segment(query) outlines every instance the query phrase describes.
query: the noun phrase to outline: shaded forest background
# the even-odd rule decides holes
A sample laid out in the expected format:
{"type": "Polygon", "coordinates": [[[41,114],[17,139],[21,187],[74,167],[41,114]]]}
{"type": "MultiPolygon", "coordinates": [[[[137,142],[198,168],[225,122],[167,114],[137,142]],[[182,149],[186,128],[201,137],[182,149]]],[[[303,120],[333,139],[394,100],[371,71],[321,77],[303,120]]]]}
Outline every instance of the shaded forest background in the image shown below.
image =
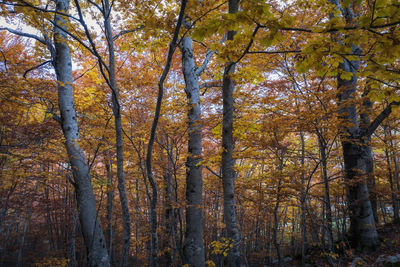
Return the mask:
{"type": "MultiPolygon", "coordinates": [[[[375,251],[391,237],[376,228],[398,232],[400,187],[399,144],[399,106],[400,4],[395,0],[331,1],[166,1],[35,1],[1,1],[0,69],[0,266],[183,266],[259,266],[273,264],[284,266],[295,258],[301,266],[320,260],[319,264],[338,266],[342,260],[375,251]],[[88,212],[82,209],[93,200],[88,212]],[[73,131],[78,137],[67,137],[73,131]]],[[[394,243],[391,252],[398,252],[399,243],[394,243]]]]}

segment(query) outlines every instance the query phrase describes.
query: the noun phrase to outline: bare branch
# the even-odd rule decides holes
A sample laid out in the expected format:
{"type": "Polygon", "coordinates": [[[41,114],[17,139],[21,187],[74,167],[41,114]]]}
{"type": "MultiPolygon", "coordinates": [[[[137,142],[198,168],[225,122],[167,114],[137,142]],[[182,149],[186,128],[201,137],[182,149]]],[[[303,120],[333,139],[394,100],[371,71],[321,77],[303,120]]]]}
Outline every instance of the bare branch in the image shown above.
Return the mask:
{"type": "Polygon", "coordinates": [[[300,53],[303,51],[299,50],[284,50],[282,51],[249,51],[246,53],[251,54],[283,54],[296,53],[300,53]]]}
{"type": "Polygon", "coordinates": [[[215,83],[204,83],[200,86],[199,90],[203,89],[201,88],[207,88],[201,93],[201,97],[202,96],[206,93],[208,88],[220,87],[220,88],[222,87],[222,83],[217,83],[213,82],[215,83]]]}
{"type": "Polygon", "coordinates": [[[136,32],[146,27],[143,25],[142,25],[138,27],[130,30],[124,30],[120,32],[114,36],[113,35],[113,40],[115,40],[123,35],[130,33],[136,32]]]}
{"type": "Polygon", "coordinates": [[[397,89],[400,89],[400,86],[393,85],[387,82],[385,82],[379,79],[369,76],[367,77],[372,80],[377,81],[389,87],[397,89]]]}
{"type": "Polygon", "coordinates": [[[103,8],[101,7],[93,1],[89,0],[87,0],[88,2],[94,6],[103,14],[104,12],[103,8]]]}
{"type": "MultiPolygon", "coordinates": [[[[211,58],[216,51],[214,51],[208,50],[205,58],[201,66],[195,71],[195,75],[199,76],[206,68],[211,58]]],[[[225,34],[220,42],[221,43],[225,42],[227,36],[225,34]]]]}
{"type": "MultiPolygon", "coordinates": [[[[101,72],[103,67],[108,71],[109,71],[107,66],[102,59],[102,58],[98,52],[95,44],[92,38],[88,28],[83,17],[81,8],[78,0],[74,0],[78,13],[79,17],[79,21],[82,26],[83,26],[86,36],[87,37],[92,49],[89,49],[90,52],[98,59],[101,72]]],[[[104,77],[108,85],[111,87],[108,80],[105,75],[105,77],[104,77]]],[[[82,41],[78,39],[79,43],[83,43],[82,41]]]]}
{"type": "Polygon", "coordinates": [[[79,79],[85,75],[87,73],[95,68],[98,64],[98,62],[96,62],[96,64],[86,70],[81,74],[75,78],[74,77],[74,81],[78,80],[79,79]]]}
{"type": "Polygon", "coordinates": [[[213,171],[212,169],[207,166],[205,166],[208,171],[209,171],[214,175],[221,179],[222,179],[222,176],[213,171]]]}
{"type": "Polygon", "coordinates": [[[50,10],[36,6],[24,0],[17,0],[22,3],[24,4],[10,3],[4,2],[0,2],[0,4],[8,5],[13,6],[29,7],[33,9],[41,12],[52,13],[62,16],[70,18],[74,20],[79,21],[77,18],[71,15],[65,13],[59,12],[55,10],[50,10]]]}
{"type": "Polygon", "coordinates": [[[38,36],[33,34],[22,32],[17,30],[11,29],[7,27],[0,27],[0,30],[5,30],[16,35],[29,38],[34,39],[41,43],[45,45],[47,45],[46,41],[38,36]]]}
{"type": "Polygon", "coordinates": [[[230,66],[232,66],[237,63],[240,62],[240,61],[249,51],[254,41],[254,39],[257,33],[260,28],[260,27],[261,26],[257,25],[253,32],[250,40],[246,48],[242,54],[234,63],[235,64],[230,64],[230,66]]]}
{"type": "Polygon", "coordinates": [[[26,76],[29,72],[39,68],[46,65],[46,64],[51,63],[52,63],[52,60],[48,60],[44,62],[43,62],[40,64],[33,67],[29,69],[24,72],[23,77],[26,78],[26,76]]]}

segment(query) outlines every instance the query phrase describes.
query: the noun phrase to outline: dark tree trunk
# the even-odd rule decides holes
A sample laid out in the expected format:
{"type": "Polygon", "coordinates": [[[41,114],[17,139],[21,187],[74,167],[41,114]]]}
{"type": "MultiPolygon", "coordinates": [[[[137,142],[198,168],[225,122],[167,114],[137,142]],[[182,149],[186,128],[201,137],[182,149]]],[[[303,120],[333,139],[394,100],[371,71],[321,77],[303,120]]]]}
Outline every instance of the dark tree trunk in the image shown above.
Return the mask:
{"type": "Polygon", "coordinates": [[[280,244],[278,239],[279,223],[279,212],[280,200],[281,194],[280,196],[281,184],[281,178],[277,178],[279,179],[277,188],[277,192],[276,197],[277,197],[275,205],[273,212],[274,220],[273,237],[273,241],[277,254],[278,259],[278,263],[279,267],[282,267],[283,265],[281,249],[280,244]]]}
{"type": "Polygon", "coordinates": [[[397,221],[399,220],[399,216],[398,201],[397,196],[395,190],[393,178],[393,172],[391,166],[391,162],[390,155],[388,149],[388,129],[385,125],[384,129],[385,143],[385,152],[386,160],[388,167],[388,175],[391,192],[392,200],[392,204],[393,210],[394,220],[397,221]]]}
{"type": "MultiPolygon", "coordinates": [[[[233,168],[234,164],[234,160],[232,155],[234,146],[233,139],[233,135],[234,101],[233,94],[235,86],[231,76],[235,71],[235,62],[228,62],[224,70],[222,91],[223,99],[223,110],[222,133],[222,172],[223,188],[224,210],[224,217],[228,239],[232,242],[233,246],[229,251],[228,256],[228,266],[232,267],[235,266],[240,267],[241,265],[239,231],[238,231],[235,207],[235,191],[234,182],[236,174],[233,168]]],[[[238,10],[238,0],[229,0],[229,13],[236,13],[238,10]]],[[[227,40],[233,40],[235,33],[234,31],[229,31],[227,40]]]]}
{"type": "MultiPolygon", "coordinates": [[[[350,80],[342,79],[339,74],[337,79],[338,83],[338,116],[340,120],[340,130],[344,164],[345,178],[348,190],[348,205],[350,212],[350,217],[351,223],[350,230],[352,246],[362,251],[374,250],[379,246],[379,241],[373,214],[373,210],[369,196],[368,183],[368,179],[372,155],[369,142],[371,133],[365,131],[359,126],[357,108],[355,102],[357,87],[357,73],[360,63],[359,61],[349,61],[345,58],[343,62],[339,64],[339,73],[344,72],[349,72],[353,74],[350,80]]],[[[352,23],[354,15],[350,7],[342,9],[338,0],[330,0],[342,12],[347,24],[352,23]]],[[[353,54],[357,55],[361,54],[361,50],[358,46],[352,45],[353,54]]],[[[344,36],[336,36],[341,38],[344,36]]]]}
{"type": "Polygon", "coordinates": [[[307,196],[305,180],[305,172],[304,168],[305,158],[305,146],[304,133],[300,131],[301,145],[301,152],[302,150],[301,159],[301,166],[302,170],[301,177],[301,182],[300,203],[300,216],[301,222],[300,220],[301,236],[301,266],[304,267],[305,265],[305,257],[307,241],[307,237],[306,216],[306,204],[307,196]]]}
{"type": "Polygon", "coordinates": [[[152,168],[152,154],[156,133],[159,117],[160,119],[161,108],[164,90],[164,83],[168,75],[171,65],[174,52],[177,45],[177,42],[185,11],[187,0],[182,0],[178,19],[173,38],[169,46],[166,64],[158,83],[158,94],[154,118],[151,129],[149,141],[147,147],[146,163],[147,177],[150,183],[152,191],[150,202],[150,237],[151,235],[150,244],[150,266],[157,267],[159,263],[158,252],[157,218],[157,212],[158,190],[157,182],[154,176],[152,168]]]}
{"type": "Polygon", "coordinates": [[[325,197],[324,199],[326,218],[326,226],[328,237],[328,250],[331,251],[333,250],[333,243],[332,218],[332,214],[330,198],[329,181],[327,171],[327,164],[326,147],[326,143],[323,137],[319,135],[318,134],[319,147],[322,166],[322,172],[324,184],[325,197]]]}
{"type": "Polygon", "coordinates": [[[126,191],[124,168],[123,147],[123,134],[121,112],[121,108],[119,98],[119,91],[116,80],[114,45],[111,24],[111,14],[110,16],[111,9],[109,0],[104,0],[104,7],[105,12],[104,17],[104,25],[106,38],[108,46],[109,59],[108,70],[109,87],[110,87],[112,96],[113,112],[115,125],[117,164],[117,174],[119,197],[121,205],[122,213],[123,234],[122,241],[122,247],[120,261],[120,266],[123,267],[128,266],[128,261],[130,254],[130,239],[131,231],[129,207],[126,191]]]}

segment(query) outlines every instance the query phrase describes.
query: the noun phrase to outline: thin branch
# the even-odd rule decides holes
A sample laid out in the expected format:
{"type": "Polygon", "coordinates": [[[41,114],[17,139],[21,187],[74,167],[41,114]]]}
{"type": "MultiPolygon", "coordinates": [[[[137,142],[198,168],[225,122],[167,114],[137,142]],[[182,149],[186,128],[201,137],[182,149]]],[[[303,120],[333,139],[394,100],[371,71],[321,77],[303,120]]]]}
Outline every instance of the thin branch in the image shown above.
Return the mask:
{"type": "Polygon", "coordinates": [[[59,12],[55,10],[50,10],[36,6],[35,6],[30,3],[23,0],[17,0],[22,3],[24,4],[19,4],[3,2],[0,2],[0,4],[8,5],[13,6],[29,7],[35,10],[42,12],[49,13],[53,13],[62,16],[70,18],[77,21],[79,19],[71,15],[65,13],[59,12]]]}
{"type": "MultiPolygon", "coordinates": [[[[50,23],[55,27],[56,27],[64,32],[69,36],[76,41],[92,54],[95,55],[95,52],[86,44],[83,41],[73,34],[71,32],[67,31],[52,21],[50,19],[50,23]]],[[[104,62],[103,63],[104,65],[104,62]]]]}
{"type": "Polygon", "coordinates": [[[187,35],[188,32],[192,29],[195,24],[208,14],[213,11],[220,8],[220,7],[224,5],[229,1],[224,1],[224,2],[220,4],[213,8],[212,8],[194,20],[192,22],[190,26],[184,33],[182,36],[181,41],[180,39],[179,43],[181,42],[183,37],[187,35]]]}
{"type": "Polygon", "coordinates": [[[212,84],[214,83],[204,83],[200,86],[199,90],[203,89],[201,88],[206,88],[201,94],[201,96],[205,96],[203,95],[207,92],[208,88],[212,88],[217,87],[222,88],[222,84],[220,83],[214,84],[216,83],[212,84]]]}
{"type": "MultiPolygon", "coordinates": [[[[195,74],[196,76],[200,76],[201,74],[206,68],[210,60],[214,53],[216,53],[216,50],[213,51],[209,50],[208,50],[202,64],[199,68],[196,69],[195,74]]],[[[222,44],[224,42],[225,42],[227,35],[224,35],[220,42],[222,44]]]]}
{"type": "MultiPolygon", "coordinates": [[[[104,131],[102,136],[97,146],[92,160],[90,164],[89,165],[89,171],[90,171],[95,161],[95,159],[96,159],[100,148],[102,144],[102,142],[101,141],[105,139],[105,131],[104,131]]],[[[104,130],[106,130],[108,126],[108,124],[110,121],[112,117],[111,115],[107,120],[105,125],[104,130]]]]}
{"type": "Polygon", "coordinates": [[[246,48],[240,57],[232,64],[229,65],[232,66],[240,61],[249,51],[251,47],[254,42],[255,36],[260,28],[260,27],[261,26],[257,25],[253,32],[250,40],[246,48]]]}
{"type": "Polygon", "coordinates": [[[208,14],[213,11],[218,9],[222,6],[226,4],[229,1],[225,1],[220,4],[213,8],[212,8],[194,20],[191,25],[191,28],[199,21],[208,14]]]}
{"type": "Polygon", "coordinates": [[[104,12],[103,8],[101,7],[93,1],[89,0],[87,0],[88,2],[94,6],[103,14],[104,12]]]}
{"type": "Polygon", "coordinates": [[[212,169],[207,166],[205,166],[208,171],[209,171],[214,175],[221,179],[222,179],[222,176],[213,171],[212,169]]]}
{"type": "Polygon", "coordinates": [[[98,62],[96,62],[96,64],[86,70],[80,75],[75,78],[74,77],[74,81],[75,81],[81,78],[87,73],[95,68],[98,64],[98,62]]]}
{"type": "Polygon", "coordinates": [[[69,173],[66,174],[67,181],[69,181],[74,187],[75,188],[79,187],[77,185],[72,179],[69,173]]]}
{"type": "Polygon", "coordinates": [[[114,5],[114,2],[116,1],[112,0],[110,6],[109,5],[109,10],[106,10],[107,14],[106,12],[105,20],[108,20],[111,14],[112,9],[114,5]]]}
{"type": "Polygon", "coordinates": [[[400,89],[400,86],[396,86],[391,84],[387,82],[385,82],[379,79],[369,76],[367,77],[372,80],[377,81],[389,87],[397,89],[400,89]]]}
{"type": "Polygon", "coordinates": [[[38,36],[33,34],[23,32],[16,30],[11,29],[7,27],[0,27],[0,31],[3,30],[5,30],[16,35],[20,36],[34,39],[45,45],[47,45],[46,41],[38,36]]]}
{"type": "Polygon", "coordinates": [[[213,82],[215,83],[209,82],[211,83],[203,83],[202,86],[201,84],[199,89],[206,88],[221,87],[222,87],[222,83],[217,83],[213,82]]]}
{"type": "MultiPolygon", "coordinates": [[[[100,55],[97,51],[96,46],[91,36],[87,26],[83,17],[81,8],[78,0],[74,0],[78,13],[79,17],[79,21],[82,26],[83,26],[85,33],[86,37],[87,37],[90,44],[92,48],[92,50],[89,49],[89,50],[92,54],[96,56],[100,64],[100,69],[102,69],[102,67],[106,68],[107,71],[109,71],[107,66],[102,59],[100,55]]],[[[109,84],[108,79],[105,77],[107,84],[109,84]]]]}
{"type": "Polygon", "coordinates": [[[300,53],[303,51],[299,50],[284,50],[282,51],[249,51],[246,53],[251,54],[283,54],[296,53],[300,53]]]}
{"type": "MultiPolygon", "coordinates": [[[[343,30],[355,30],[360,29],[365,30],[376,29],[380,29],[393,26],[396,26],[400,24],[400,21],[395,21],[393,22],[380,25],[373,25],[358,27],[360,26],[347,26],[338,28],[322,29],[323,30],[317,32],[312,29],[305,28],[285,27],[280,28],[277,30],[288,31],[300,32],[317,33],[328,33],[337,32],[343,30]]],[[[258,24],[260,28],[268,28],[268,26],[259,24],[257,23],[258,24]]]]}
{"type": "Polygon", "coordinates": [[[113,35],[113,40],[115,40],[122,36],[123,35],[130,33],[136,32],[146,27],[144,26],[146,25],[142,25],[140,26],[130,30],[124,30],[120,32],[114,36],[113,35]]]}
{"type": "Polygon", "coordinates": [[[29,69],[24,72],[23,77],[26,78],[26,76],[29,72],[39,68],[48,64],[48,63],[52,63],[52,60],[48,60],[44,62],[29,69]]]}

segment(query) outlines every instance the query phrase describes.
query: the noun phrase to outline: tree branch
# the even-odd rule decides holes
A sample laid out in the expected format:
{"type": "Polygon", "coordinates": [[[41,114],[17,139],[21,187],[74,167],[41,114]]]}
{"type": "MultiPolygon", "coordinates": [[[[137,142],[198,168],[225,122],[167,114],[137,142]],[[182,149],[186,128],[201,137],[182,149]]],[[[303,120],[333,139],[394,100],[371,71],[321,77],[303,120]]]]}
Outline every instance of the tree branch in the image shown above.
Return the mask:
{"type": "MultiPolygon", "coordinates": [[[[239,62],[240,62],[240,61],[249,51],[254,41],[255,37],[255,36],[260,28],[260,27],[261,26],[257,25],[253,32],[250,40],[246,48],[242,54],[234,63],[235,64],[239,62]]],[[[231,63],[230,66],[233,66],[231,63]]]]}
{"type": "Polygon", "coordinates": [[[392,107],[395,106],[400,105],[400,102],[398,101],[393,101],[374,119],[368,127],[366,131],[366,136],[369,137],[370,137],[382,122],[390,115],[392,111],[392,107]]]}
{"type": "Polygon", "coordinates": [[[113,35],[113,40],[115,40],[122,36],[123,35],[130,33],[132,33],[140,30],[146,27],[144,26],[146,25],[142,25],[140,26],[130,30],[124,30],[120,32],[114,36],[113,35]]]}
{"type": "Polygon", "coordinates": [[[0,3],[1,4],[12,6],[29,7],[35,10],[42,12],[49,13],[53,13],[62,16],[70,18],[74,20],[79,21],[77,18],[71,15],[65,13],[59,12],[55,10],[50,10],[36,6],[35,6],[28,2],[23,0],[17,0],[23,4],[13,3],[9,3],[2,1],[0,3]]]}
{"type": "Polygon", "coordinates": [[[284,51],[249,51],[246,53],[251,54],[283,54],[296,53],[300,53],[303,51],[299,50],[286,50],[284,51]]]}
{"type": "Polygon", "coordinates": [[[44,62],[43,62],[40,64],[33,67],[29,69],[24,72],[23,77],[26,78],[26,76],[29,72],[39,68],[49,63],[52,63],[52,60],[48,60],[44,62]]]}
{"type": "Polygon", "coordinates": [[[20,36],[34,39],[41,43],[45,45],[47,45],[46,41],[38,36],[33,34],[23,32],[16,30],[11,29],[7,27],[0,27],[0,30],[5,30],[16,35],[20,36]]]}
{"type": "Polygon", "coordinates": [[[166,64],[158,84],[158,94],[155,113],[154,118],[152,125],[150,134],[150,138],[148,144],[146,159],[147,175],[153,189],[155,191],[157,187],[155,179],[154,180],[151,164],[152,152],[155,139],[156,131],[158,122],[160,115],[162,101],[164,88],[164,83],[166,79],[170,69],[173,55],[177,45],[177,41],[182,23],[187,2],[187,0],[182,0],[181,7],[176,27],[174,33],[173,38],[169,46],[166,64]]]}
{"type": "MultiPolygon", "coordinates": [[[[206,54],[206,56],[204,60],[203,61],[202,65],[198,68],[196,69],[195,74],[196,76],[200,76],[201,74],[206,68],[211,58],[216,51],[214,50],[215,51],[208,50],[206,54]]],[[[220,42],[221,43],[225,42],[227,36],[225,35],[224,35],[220,42]]]]}
{"type": "Polygon", "coordinates": [[[209,171],[214,175],[221,179],[222,179],[222,176],[213,171],[212,169],[207,166],[205,166],[208,171],[209,171]]]}

